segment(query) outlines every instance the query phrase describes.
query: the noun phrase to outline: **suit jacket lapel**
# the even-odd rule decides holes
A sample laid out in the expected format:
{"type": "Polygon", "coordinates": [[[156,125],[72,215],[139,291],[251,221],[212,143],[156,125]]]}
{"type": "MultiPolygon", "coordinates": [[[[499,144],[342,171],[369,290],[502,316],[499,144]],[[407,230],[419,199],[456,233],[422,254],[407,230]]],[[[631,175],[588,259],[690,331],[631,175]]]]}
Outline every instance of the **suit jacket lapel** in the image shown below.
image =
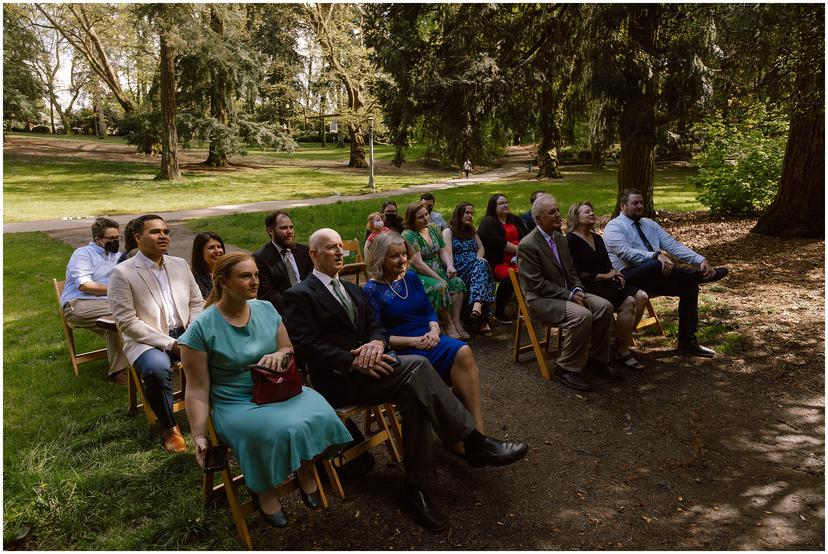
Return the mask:
{"type": "MultiPolygon", "coordinates": [[[[332,291],[325,287],[321,281],[314,275],[310,274],[307,279],[311,287],[314,288],[315,296],[319,299],[320,303],[326,307],[330,311],[336,315],[337,319],[348,325],[354,326],[349,317],[346,310],[334,296],[332,291]]],[[[351,297],[356,311],[358,303],[351,297]]],[[[342,289],[347,290],[345,286],[342,289]]]]}
{"type": "Polygon", "coordinates": [[[139,276],[144,282],[153,298],[162,310],[164,313],[164,304],[159,285],[156,278],[150,269],[145,266],[142,262],[135,260],[133,262],[133,266],[139,276]]]}
{"type": "MultiPolygon", "coordinates": [[[[558,272],[559,274],[561,285],[564,281],[564,271],[553,253],[551,245],[546,240],[542,233],[536,228],[536,231],[538,247],[541,248],[541,252],[546,252],[546,257],[551,263],[552,268],[558,272]]],[[[556,239],[556,244],[558,247],[560,253],[560,246],[556,239]]],[[[554,233],[553,235],[553,240],[555,240],[554,233]]]]}
{"type": "Polygon", "coordinates": [[[174,306],[177,311],[177,317],[187,326],[187,319],[182,315],[189,311],[189,275],[185,274],[181,274],[179,265],[169,263],[169,258],[165,255],[164,260],[170,286],[170,290],[174,306]],[[182,305],[180,295],[175,294],[178,289],[181,293],[185,290],[183,286],[176,286],[187,282],[186,291],[187,291],[186,306],[182,305]]]}
{"type": "Polygon", "coordinates": [[[286,280],[288,277],[286,267],[281,255],[272,241],[267,244],[267,249],[270,254],[270,259],[268,266],[271,274],[281,274],[286,280]]]}

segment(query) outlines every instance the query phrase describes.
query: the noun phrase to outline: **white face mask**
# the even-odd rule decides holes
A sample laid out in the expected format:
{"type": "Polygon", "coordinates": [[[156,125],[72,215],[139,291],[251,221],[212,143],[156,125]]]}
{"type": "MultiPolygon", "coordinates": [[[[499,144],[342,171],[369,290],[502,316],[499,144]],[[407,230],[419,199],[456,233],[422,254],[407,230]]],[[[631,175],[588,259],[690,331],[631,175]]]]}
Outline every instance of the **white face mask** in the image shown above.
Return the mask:
{"type": "Polygon", "coordinates": [[[380,229],[383,227],[383,221],[380,219],[376,219],[372,221],[375,228],[380,229]]]}

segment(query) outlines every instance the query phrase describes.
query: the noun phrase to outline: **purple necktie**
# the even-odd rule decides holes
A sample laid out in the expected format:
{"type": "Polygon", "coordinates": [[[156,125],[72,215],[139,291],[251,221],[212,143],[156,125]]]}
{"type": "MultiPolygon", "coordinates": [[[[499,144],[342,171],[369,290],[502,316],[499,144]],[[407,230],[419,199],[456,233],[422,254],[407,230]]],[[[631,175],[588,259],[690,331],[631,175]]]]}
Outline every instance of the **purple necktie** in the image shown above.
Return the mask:
{"type": "Polygon", "coordinates": [[[562,263],[556,243],[552,235],[549,240],[550,245],[552,249],[554,255],[561,270],[564,280],[565,288],[569,289],[568,288],[568,281],[566,275],[566,271],[562,263]]]}

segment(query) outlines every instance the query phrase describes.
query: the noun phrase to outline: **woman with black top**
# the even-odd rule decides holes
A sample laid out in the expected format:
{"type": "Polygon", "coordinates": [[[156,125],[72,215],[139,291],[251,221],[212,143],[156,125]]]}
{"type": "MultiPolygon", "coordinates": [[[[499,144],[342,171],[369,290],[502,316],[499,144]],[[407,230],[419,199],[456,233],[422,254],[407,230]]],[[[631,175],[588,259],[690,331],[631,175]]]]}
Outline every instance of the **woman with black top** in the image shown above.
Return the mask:
{"type": "Polygon", "coordinates": [[[225,246],[223,241],[220,236],[212,232],[204,232],[196,235],[193,242],[190,267],[203,298],[207,299],[212,288],[212,273],[216,262],[225,252],[225,246]]]}
{"type": "Polygon", "coordinates": [[[512,297],[514,292],[508,272],[508,268],[517,269],[515,258],[519,242],[526,234],[526,230],[520,218],[510,213],[508,199],[503,195],[498,193],[491,196],[487,204],[486,215],[478,227],[478,234],[484,246],[486,259],[490,265],[494,279],[499,283],[495,299],[495,309],[493,318],[502,323],[508,323],[513,321],[506,316],[504,310],[506,305],[512,297]]]}
{"type": "Polygon", "coordinates": [[[648,300],[646,292],[626,283],[622,273],[612,267],[604,242],[601,236],[593,232],[596,220],[592,204],[588,201],[574,204],[570,207],[568,214],[568,232],[566,236],[572,258],[577,268],[578,274],[587,292],[601,297],[611,302],[617,314],[615,325],[616,354],[625,367],[639,371],[645,368],[633,356],[630,348],[633,344],[632,333],[642,316],[648,300]]]}

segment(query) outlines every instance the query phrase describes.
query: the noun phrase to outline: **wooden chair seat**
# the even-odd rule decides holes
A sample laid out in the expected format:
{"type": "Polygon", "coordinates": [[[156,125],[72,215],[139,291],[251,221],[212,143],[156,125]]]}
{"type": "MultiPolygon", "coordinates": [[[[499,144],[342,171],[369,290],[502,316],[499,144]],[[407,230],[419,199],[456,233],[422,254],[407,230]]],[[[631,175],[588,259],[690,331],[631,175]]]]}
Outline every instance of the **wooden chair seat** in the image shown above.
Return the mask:
{"type": "Polygon", "coordinates": [[[360,275],[364,276],[365,282],[368,282],[365,260],[362,253],[359,241],[356,239],[343,240],[343,248],[349,253],[345,255],[355,254],[354,262],[346,264],[338,275],[341,277],[348,277],[353,276],[356,284],[360,285],[360,275]]]}
{"type": "MultiPolygon", "coordinates": [[[[152,427],[157,421],[157,416],[147,401],[142,379],[139,371],[131,364],[127,369],[128,375],[128,411],[130,415],[136,415],[141,408],[145,412],[149,426],[152,427]]],[[[180,386],[173,394],[173,414],[185,410],[185,404],[186,376],[180,362],[176,362],[172,367],[174,383],[177,374],[180,386]]],[[[114,320],[106,318],[99,318],[96,323],[100,327],[120,332],[114,320]]]]}
{"type": "Polygon", "coordinates": [[[555,332],[554,350],[560,349],[561,340],[561,328],[550,325],[544,325],[544,340],[539,340],[530,314],[522,293],[517,275],[513,268],[509,268],[509,274],[513,287],[518,306],[518,312],[515,322],[515,332],[513,358],[515,362],[519,362],[520,355],[531,350],[534,354],[539,366],[539,370],[542,377],[547,380],[552,379],[545,358],[545,354],[550,352],[550,348],[553,344],[552,337],[553,328],[555,332]],[[524,327],[530,340],[530,344],[521,344],[524,327]]]}
{"type": "MultiPolygon", "coordinates": [[[[220,471],[204,473],[203,484],[204,500],[206,504],[219,497],[223,491],[227,500],[229,509],[237,530],[242,545],[248,550],[252,550],[253,546],[246,520],[246,516],[256,510],[252,498],[244,502],[240,499],[238,487],[244,483],[244,474],[233,475],[228,453],[228,462],[226,467],[220,471]],[[215,480],[215,473],[220,473],[221,482],[216,485],[215,480]]],[[[292,473],[291,476],[276,488],[277,494],[280,499],[292,493],[300,488],[298,479],[292,473]]],[[[220,445],[221,441],[216,432],[210,417],[208,415],[207,426],[207,436],[210,447],[220,445]]],[[[319,490],[323,508],[328,508],[329,504],[314,464],[308,464],[311,468],[319,490]]]]}
{"type": "Polygon", "coordinates": [[[74,329],[65,317],[60,300],[62,294],[65,286],[65,280],[60,280],[52,279],[59,313],[62,322],[67,344],[70,361],[74,375],[78,377],[78,365],[107,358],[107,348],[78,353],[75,346],[74,329]]]}
{"type": "Polygon", "coordinates": [[[385,403],[372,406],[349,406],[334,409],[337,415],[344,424],[349,418],[364,415],[365,440],[357,445],[352,446],[332,459],[323,459],[323,463],[331,485],[340,498],[345,498],[344,490],[338,475],[337,470],[375,446],[385,444],[393,463],[400,463],[402,459],[401,447],[402,443],[401,426],[396,414],[396,408],[391,403],[385,403]],[[378,431],[373,433],[371,429],[373,423],[377,423],[378,431]]]}

